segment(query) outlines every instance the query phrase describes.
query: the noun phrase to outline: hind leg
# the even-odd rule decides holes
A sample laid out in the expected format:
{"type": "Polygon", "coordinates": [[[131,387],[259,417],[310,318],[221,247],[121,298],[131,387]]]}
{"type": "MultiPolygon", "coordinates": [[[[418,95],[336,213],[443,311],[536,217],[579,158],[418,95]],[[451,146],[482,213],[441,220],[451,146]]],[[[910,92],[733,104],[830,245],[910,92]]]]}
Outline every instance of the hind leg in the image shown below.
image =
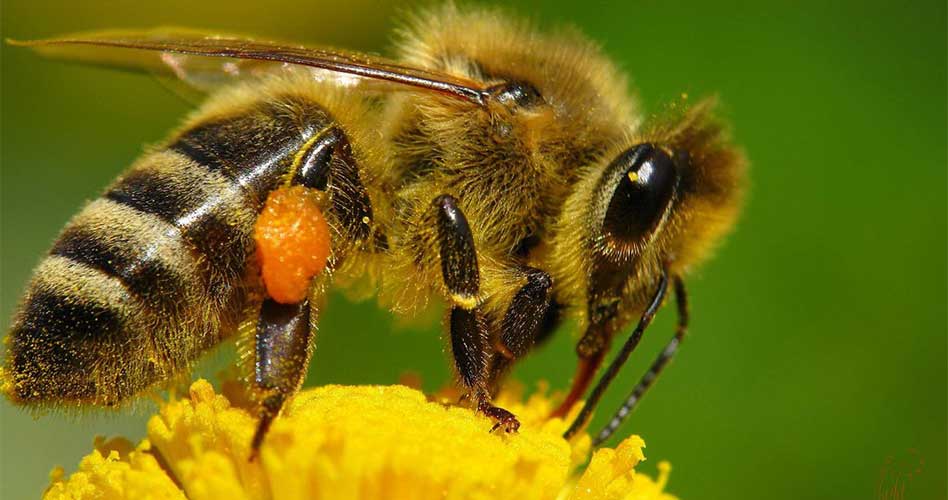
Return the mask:
{"type": "Polygon", "coordinates": [[[327,266],[336,266],[353,247],[368,236],[372,210],[347,138],[339,127],[329,126],[309,140],[295,156],[291,187],[282,187],[271,193],[257,222],[254,234],[265,292],[254,334],[253,351],[253,383],[259,406],[259,423],[251,444],[251,459],[255,456],[270,426],[287,399],[299,389],[308,370],[315,328],[315,287],[321,289],[325,284],[314,285],[314,278],[327,266]],[[322,208],[325,207],[334,224],[328,224],[322,208]]]}
{"type": "Polygon", "coordinates": [[[251,458],[255,456],[272,422],[279,412],[287,398],[299,389],[306,374],[312,350],[311,307],[308,299],[294,304],[282,304],[268,298],[262,304],[254,339],[254,362],[253,385],[259,396],[259,423],[251,444],[251,458]]]}

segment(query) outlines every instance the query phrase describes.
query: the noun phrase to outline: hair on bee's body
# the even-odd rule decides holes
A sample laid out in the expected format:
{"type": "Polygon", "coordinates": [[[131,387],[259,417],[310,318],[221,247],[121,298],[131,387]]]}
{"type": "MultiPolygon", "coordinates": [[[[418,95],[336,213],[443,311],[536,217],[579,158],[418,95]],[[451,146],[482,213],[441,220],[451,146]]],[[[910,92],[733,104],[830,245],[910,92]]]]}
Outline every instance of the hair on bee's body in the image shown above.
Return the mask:
{"type": "MultiPolygon", "coordinates": [[[[199,87],[213,57],[237,58],[225,72],[241,82],[216,92],[164,145],[150,152],[69,224],[37,273],[10,334],[5,376],[11,398],[25,404],[74,402],[112,405],[183,370],[203,351],[236,333],[242,362],[261,408],[261,422],[251,448],[256,450],[286,398],[299,387],[311,356],[317,314],[328,287],[377,290],[382,304],[399,314],[414,314],[441,297],[457,376],[477,408],[510,432],[520,425],[512,414],[489,403],[505,372],[568,316],[584,331],[577,347],[581,365],[561,414],[582,396],[616,334],[639,315],[643,319],[623,350],[630,353],[672,281],[683,302],[682,276],[731,225],[739,205],[743,160],[712,116],[711,100],[645,124],[622,76],[596,46],[572,31],[545,34],[496,10],[461,9],[450,4],[415,16],[399,34],[396,62],[355,54],[183,33],[115,34],[38,42],[37,48],[52,55],[89,59],[85,46],[100,50],[162,51],[162,60],[137,59],[127,65],[152,70],[166,63],[178,77],[199,87]],[[330,235],[326,242],[313,220],[268,229],[296,256],[302,244],[330,245],[328,261],[280,276],[260,248],[261,220],[292,221],[293,214],[281,214],[274,199],[293,198],[318,220],[323,210],[330,235]],[[308,295],[287,299],[276,291],[283,282],[309,287],[308,295]]],[[[598,383],[593,400],[605,388],[620,362],[598,383]]],[[[128,61],[103,54],[100,59],[119,65],[128,61]]]]}
{"type": "MultiPolygon", "coordinates": [[[[280,77],[266,83],[240,86],[217,95],[164,144],[145,154],[98,199],[87,205],[63,230],[46,259],[39,266],[11,331],[8,363],[13,377],[13,399],[24,404],[87,403],[110,406],[186,369],[201,354],[235,332],[249,303],[261,293],[251,276],[255,272],[251,231],[268,192],[283,182],[296,150],[310,137],[337,122],[335,116],[352,119],[359,101],[330,98],[337,88],[280,77]],[[31,332],[29,336],[16,335],[18,331],[31,332]],[[332,115],[323,102],[334,108],[332,115]]],[[[333,223],[337,241],[344,242],[344,226],[333,223]]],[[[339,245],[336,254],[341,256],[346,247],[339,245]]]]}

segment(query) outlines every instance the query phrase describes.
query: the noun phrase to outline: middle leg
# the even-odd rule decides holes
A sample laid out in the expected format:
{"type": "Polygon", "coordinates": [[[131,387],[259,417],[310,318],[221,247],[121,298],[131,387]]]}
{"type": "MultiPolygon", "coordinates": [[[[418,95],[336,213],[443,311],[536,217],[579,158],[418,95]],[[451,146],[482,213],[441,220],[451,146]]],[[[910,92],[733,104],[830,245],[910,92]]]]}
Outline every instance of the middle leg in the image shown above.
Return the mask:
{"type": "Polygon", "coordinates": [[[480,274],[472,235],[466,218],[453,197],[449,195],[441,195],[433,201],[439,242],[442,276],[449,300],[452,304],[448,318],[452,352],[460,381],[468,391],[478,410],[496,421],[491,431],[501,427],[508,432],[515,432],[521,424],[511,412],[492,405],[489,387],[490,379],[490,366],[496,350],[491,343],[483,313],[478,306],[478,296],[480,292],[480,274]]]}

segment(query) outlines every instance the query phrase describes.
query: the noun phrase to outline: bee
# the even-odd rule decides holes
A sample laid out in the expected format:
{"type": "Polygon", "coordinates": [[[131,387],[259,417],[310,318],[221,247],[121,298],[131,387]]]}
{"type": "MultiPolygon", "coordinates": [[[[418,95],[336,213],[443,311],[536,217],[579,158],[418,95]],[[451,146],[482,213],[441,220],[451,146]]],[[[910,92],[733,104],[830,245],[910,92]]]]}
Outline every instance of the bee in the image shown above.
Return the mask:
{"type": "Polygon", "coordinates": [[[579,326],[578,365],[570,391],[553,415],[564,416],[587,392],[615,338],[631,323],[638,321],[566,433],[568,438],[586,425],[591,412],[673,289],[679,312],[678,331],[595,442],[609,438],[679,348],[689,319],[683,278],[732,227],[739,209],[745,161],[714,112],[714,100],[677,104],[665,114],[643,117],[621,71],[591,42],[574,32],[548,34],[495,10],[448,5],[417,14],[399,34],[393,60],[351,52],[172,29],[132,32],[103,32],[22,43],[49,57],[148,71],[210,96],[203,105],[160,145],[152,148],[68,223],[34,274],[7,336],[2,389],[15,404],[115,406],[184,372],[206,351],[228,339],[237,339],[240,361],[259,408],[259,424],[250,447],[256,452],[285,401],[300,387],[312,355],[317,318],[330,287],[370,290],[394,313],[409,315],[443,303],[445,329],[457,379],[472,406],[508,433],[519,429],[517,417],[491,400],[507,371],[569,318],[579,326]]]}

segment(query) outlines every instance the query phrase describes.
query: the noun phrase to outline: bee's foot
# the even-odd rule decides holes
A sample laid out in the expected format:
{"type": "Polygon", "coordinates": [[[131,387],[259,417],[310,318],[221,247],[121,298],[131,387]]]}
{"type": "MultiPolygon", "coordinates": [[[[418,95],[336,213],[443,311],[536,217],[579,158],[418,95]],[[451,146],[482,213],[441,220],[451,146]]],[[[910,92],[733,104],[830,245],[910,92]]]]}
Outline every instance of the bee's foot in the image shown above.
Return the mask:
{"type": "Polygon", "coordinates": [[[499,428],[503,428],[505,432],[510,433],[517,432],[520,426],[520,423],[516,416],[507,410],[489,404],[483,401],[478,404],[478,411],[482,413],[495,421],[495,423],[489,432],[493,432],[499,428]]]}

